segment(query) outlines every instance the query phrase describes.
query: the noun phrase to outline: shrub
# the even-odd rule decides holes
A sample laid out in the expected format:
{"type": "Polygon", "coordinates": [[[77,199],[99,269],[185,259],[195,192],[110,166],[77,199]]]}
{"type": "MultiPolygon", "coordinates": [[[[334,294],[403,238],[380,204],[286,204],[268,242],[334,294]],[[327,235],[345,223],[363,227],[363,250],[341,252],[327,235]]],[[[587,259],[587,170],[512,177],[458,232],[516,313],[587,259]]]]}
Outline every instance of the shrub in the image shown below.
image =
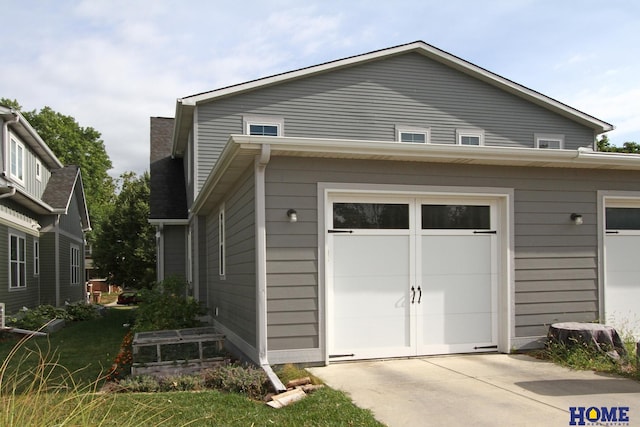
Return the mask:
{"type": "Polygon", "coordinates": [[[8,323],[14,327],[29,330],[38,330],[50,321],[56,319],[72,320],[72,319],[68,312],[64,309],[54,307],[50,305],[42,305],[33,309],[29,309],[22,312],[21,315],[10,318],[8,323]]]}
{"type": "Polygon", "coordinates": [[[91,320],[100,317],[100,313],[99,312],[94,305],[87,304],[83,302],[78,302],[66,306],[66,310],[70,317],[74,321],[78,321],[91,320]]]}
{"type": "Polygon", "coordinates": [[[191,297],[187,297],[187,283],[183,280],[173,277],[155,285],[151,290],[142,290],[142,301],[139,305],[137,312],[136,323],[133,329],[137,332],[171,329],[179,329],[199,326],[200,322],[196,319],[200,312],[200,308],[198,302],[191,297]]]}
{"type": "Polygon", "coordinates": [[[223,391],[229,392],[242,393],[253,399],[260,399],[269,391],[268,379],[265,373],[261,368],[250,365],[233,363],[235,364],[222,365],[210,370],[207,370],[204,375],[204,379],[205,385],[209,388],[214,388],[223,391]]]}

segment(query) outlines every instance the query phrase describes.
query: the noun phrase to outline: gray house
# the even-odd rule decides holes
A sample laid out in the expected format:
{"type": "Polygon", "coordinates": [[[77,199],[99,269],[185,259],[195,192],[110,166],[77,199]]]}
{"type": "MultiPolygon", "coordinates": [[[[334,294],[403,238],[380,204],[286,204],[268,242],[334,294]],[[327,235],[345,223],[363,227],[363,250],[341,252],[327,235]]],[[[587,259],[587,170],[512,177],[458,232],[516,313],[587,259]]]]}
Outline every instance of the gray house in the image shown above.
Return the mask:
{"type": "Polygon", "coordinates": [[[157,226],[159,275],[182,274],[193,284],[193,295],[206,305],[216,325],[235,349],[262,365],[288,362],[327,363],[340,360],[510,350],[537,346],[552,322],[608,320],[640,331],[635,314],[640,312],[639,264],[633,260],[640,247],[640,156],[597,152],[596,136],[614,129],[612,125],[420,41],[177,99],[175,118],[151,120],[151,222],[157,226]]]}
{"type": "Polygon", "coordinates": [[[46,144],[20,113],[7,107],[0,106],[1,144],[0,161],[2,168],[0,179],[0,241],[6,242],[0,248],[0,282],[0,303],[4,304],[7,313],[12,313],[23,307],[31,308],[41,304],[61,305],[67,302],[73,302],[85,299],[84,272],[84,232],[90,230],[90,224],[80,170],[77,166],[63,166],[46,144]]]}

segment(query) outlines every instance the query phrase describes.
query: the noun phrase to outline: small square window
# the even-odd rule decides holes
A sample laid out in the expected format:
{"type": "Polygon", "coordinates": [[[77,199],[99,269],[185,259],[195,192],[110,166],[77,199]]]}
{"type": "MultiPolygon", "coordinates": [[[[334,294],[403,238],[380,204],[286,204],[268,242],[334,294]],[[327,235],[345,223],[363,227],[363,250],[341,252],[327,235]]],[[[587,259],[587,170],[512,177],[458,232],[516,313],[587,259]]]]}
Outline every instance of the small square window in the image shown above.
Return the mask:
{"type": "Polygon", "coordinates": [[[42,165],[40,161],[38,160],[36,160],[35,167],[35,174],[37,181],[41,181],[42,179],[42,165]]]}
{"type": "Polygon", "coordinates": [[[484,145],[484,133],[482,130],[470,129],[456,129],[456,143],[459,145],[475,146],[479,146],[484,145]]]}

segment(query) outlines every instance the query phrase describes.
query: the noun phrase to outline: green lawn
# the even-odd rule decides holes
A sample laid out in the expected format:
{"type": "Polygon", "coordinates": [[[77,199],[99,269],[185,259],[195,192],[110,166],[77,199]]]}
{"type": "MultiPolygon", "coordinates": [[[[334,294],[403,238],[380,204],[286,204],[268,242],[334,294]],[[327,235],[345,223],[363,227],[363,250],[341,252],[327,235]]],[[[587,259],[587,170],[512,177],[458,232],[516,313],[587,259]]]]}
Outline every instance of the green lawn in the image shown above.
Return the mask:
{"type": "MultiPolygon", "coordinates": [[[[109,309],[105,317],[95,320],[68,324],[65,328],[47,338],[37,338],[27,341],[12,358],[8,367],[0,371],[0,426],[72,425],[137,426],[141,425],[194,426],[381,426],[368,411],[357,408],[343,393],[327,388],[321,389],[301,401],[281,409],[273,409],[263,403],[251,400],[244,395],[214,391],[157,393],[120,393],[114,394],[94,393],[102,384],[101,378],[110,367],[127,330],[123,325],[131,321],[133,309],[115,307],[109,309]],[[34,386],[34,377],[43,379],[49,388],[34,386]],[[22,383],[21,389],[16,392],[11,385],[19,379],[22,383]],[[42,363],[41,355],[45,355],[46,363],[42,363]]],[[[14,338],[0,343],[0,360],[4,361],[18,340],[14,338]]]]}

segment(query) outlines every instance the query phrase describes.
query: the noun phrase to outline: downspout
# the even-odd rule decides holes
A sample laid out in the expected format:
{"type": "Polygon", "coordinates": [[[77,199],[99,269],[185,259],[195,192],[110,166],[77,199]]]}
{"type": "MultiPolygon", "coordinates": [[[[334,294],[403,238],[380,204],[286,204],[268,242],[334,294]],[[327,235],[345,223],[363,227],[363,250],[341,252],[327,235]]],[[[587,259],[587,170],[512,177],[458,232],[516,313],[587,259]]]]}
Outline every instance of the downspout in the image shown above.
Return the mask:
{"type": "Polygon", "coordinates": [[[267,336],[267,284],[266,261],[266,232],[265,171],[270,159],[270,144],[263,144],[261,147],[261,153],[256,156],[254,165],[255,177],[255,211],[256,253],[256,278],[257,320],[256,318],[259,363],[277,392],[286,391],[286,388],[272,369],[268,361],[267,336]]]}
{"type": "Polygon", "coordinates": [[[11,188],[10,192],[2,194],[0,194],[0,199],[7,198],[12,196],[15,195],[16,191],[16,188],[14,187],[9,187],[11,188]]]}

